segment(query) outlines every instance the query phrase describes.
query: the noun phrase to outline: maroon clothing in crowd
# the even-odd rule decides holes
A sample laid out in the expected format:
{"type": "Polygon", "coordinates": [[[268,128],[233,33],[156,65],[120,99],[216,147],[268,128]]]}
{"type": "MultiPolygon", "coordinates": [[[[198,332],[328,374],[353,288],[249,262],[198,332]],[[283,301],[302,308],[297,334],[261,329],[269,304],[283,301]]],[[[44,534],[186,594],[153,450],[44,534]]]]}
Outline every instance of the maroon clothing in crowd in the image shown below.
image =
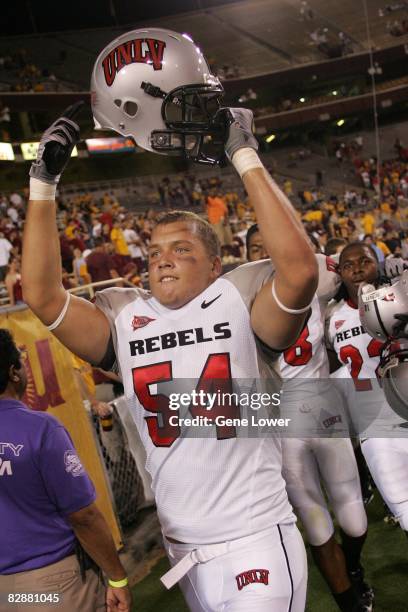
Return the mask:
{"type": "Polygon", "coordinates": [[[114,267],[111,256],[106,253],[98,251],[93,251],[86,259],[87,268],[93,282],[97,282],[111,279],[111,271],[114,267]]]}
{"type": "Polygon", "coordinates": [[[111,230],[113,226],[113,217],[111,213],[106,211],[100,215],[99,219],[103,226],[104,225],[106,224],[109,225],[110,229],[111,230]]]}
{"type": "Polygon", "coordinates": [[[73,269],[72,267],[73,253],[72,249],[66,237],[64,236],[60,236],[60,245],[62,265],[67,271],[68,273],[72,273],[73,269]]]}

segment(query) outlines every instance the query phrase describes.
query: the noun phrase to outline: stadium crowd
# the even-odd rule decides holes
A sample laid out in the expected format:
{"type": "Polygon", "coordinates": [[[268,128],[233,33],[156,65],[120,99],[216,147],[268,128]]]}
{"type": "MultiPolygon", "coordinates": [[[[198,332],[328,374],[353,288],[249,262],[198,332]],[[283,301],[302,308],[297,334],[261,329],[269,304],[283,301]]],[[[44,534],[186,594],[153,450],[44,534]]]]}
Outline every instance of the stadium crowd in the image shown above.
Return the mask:
{"type": "MultiPolygon", "coordinates": [[[[68,288],[119,278],[134,285],[142,285],[146,278],[146,253],[155,216],[164,209],[177,208],[195,210],[203,214],[214,227],[221,242],[224,265],[233,265],[245,260],[245,239],[247,230],[256,220],[252,206],[245,194],[231,187],[226,188],[218,177],[200,179],[185,174],[179,179],[165,177],[159,184],[155,195],[156,205],[141,213],[135,213],[123,206],[112,191],[97,199],[86,191],[73,196],[59,199],[59,224],[64,286],[68,288]]],[[[332,193],[329,185],[321,186],[316,179],[316,185],[296,190],[291,179],[281,181],[284,192],[294,204],[317,251],[330,255],[335,252],[339,239],[343,241],[363,240],[374,245],[380,262],[391,255],[408,259],[408,163],[400,158],[383,162],[381,169],[381,191],[377,185],[376,158],[362,159],[356,155],[353,162],[364,189],[347,188],[341,195],[332,193]]],[[[0,194],[0,277],[10,305],[19,304],[23,299],[20,282],[20,263],[22,244],[22,231],[25,215],[27,193],[14,192],[8,195],[0,194]]]]}

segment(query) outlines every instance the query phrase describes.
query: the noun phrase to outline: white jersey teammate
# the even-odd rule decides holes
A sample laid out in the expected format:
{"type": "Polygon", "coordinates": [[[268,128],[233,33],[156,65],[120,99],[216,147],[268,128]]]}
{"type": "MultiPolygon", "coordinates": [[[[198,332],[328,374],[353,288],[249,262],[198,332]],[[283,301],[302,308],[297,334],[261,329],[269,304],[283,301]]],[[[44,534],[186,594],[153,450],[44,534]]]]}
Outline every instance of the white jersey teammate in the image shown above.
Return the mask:
{"type": "MultiPolygon", "coordinates": [[[[317,253],[319,268],[319,287],[311,305],[310,315],[296,343],[282,353],[279,359],[279,369],[283,381],[282,416],[290,416],[294,425],[289,436],[282,435],[283,475],[286,482],[289,499],[302,522],[316,563],[341,610],[367,610],[371,609],[372,591],[363,581],[363,574],[360,564],[360,554],[366,537],[367,519],[362,499],[358,469],[352,445],[348,435],[347,419],[344,412],[340,395],[329,381],[329,363],[324,341],[324,328],[322,311],[336,292],[340,283],[334,261],[317,253]],[[343,548],[337,543],[334,534],[334,526],[321,484],[322,480],[332,507],[341,528],[343,548]]],[[[247,253],[250,261],[255,261],[266,256],[258,226],[254,225],[247,232],[247,253]]]]}
{"type": "Polygon", "coordinates": [[[343,283],[344,298],[330,306],[327,314],[326,329],[327,343],[337,355],[339,362],[346,365],[353,381],[345,381],[350,414],[355,430],[359,433],[362,451],[376,485],[384,500],[404,530],[408,531],[408,441],[405,428],[401,428],[402,420],[390,407],[376,378],[376,372],[380,359],[381,342],[372,338],[362,326],[358,309],[358,289],[361,282],[375,284],[379,276],[378,262],[375,254],[369,246],[358,243],[350,243],[341,253],[339,269],[343,283]]]}
{"type": "MultiPolygon", "coordinates": [[[[227,385],[232,377],[255,378],[262,373],[262,357],[256,347],[255,334],[265,344],[279,350],[295,340],[301,329],[317,284],[317,268],[313,252],[283,193],[267,174],[256,153],[257,143],[251,132],[252,112],[241,109],[228,109],[226,153],[241,176],[265,235],[265,245],[276,268],[273,283],[262,261],[260,273],[244,268],[220,279],[219,244],[210,226],[191,212],[166,216],[153,230],[149,252],[150,296],[137,290],[117,289],[100,293],[97,305],[67,294],[61,284],[61,271],[55,217],[55,186],[80,131],[70,118],[63,117],[44,134],[36,163],[32,167],[23,259],[23,284],[26,299],[34,312],[68,348],[90,362],[109,365],[116,359],[141,437],[145,444],[168,555],[173,566],[165,581],[168,586],[178,580],[191,610],[237,612],[301,612],[305,607],[307,568],[304,544],[296,527],[281,475],[281,453],[279,439],[237,438],[233,429],[219,427],[216,436],[204,440],[182,437],[176,424],[170,422],[169,398],[163,393],[161,382],[168,384],[176,377],[193,377],[197,388],[207,388],[220,379],[227,385]],[[59,142],[59,156],[48,157],[46,144],[59,142]]],[[[172,69],[172,50],[177,50],[178,61],[198,62],[197,49],[189,38],[160,29],[129,33],[127,52],[145,50],[148,39],[152,62],[135,62],[127,67],[129,95],[141,89],[146,98],[144,112],[158,108],[157,121],[160,129],[162,97],[155,100],[154,78],[165,88],[164,72],[172,69]],[[157,57],[159,50],[165,54],[162,67],[157,57]]],[[[199,69],[208,80],[209,69],[200,55],[199,69]]],[[[115,40],[109,66],[119,57],[115,40]]],[[[118,112],[114,91],[112,95],[112,115],[118,112]]]]}

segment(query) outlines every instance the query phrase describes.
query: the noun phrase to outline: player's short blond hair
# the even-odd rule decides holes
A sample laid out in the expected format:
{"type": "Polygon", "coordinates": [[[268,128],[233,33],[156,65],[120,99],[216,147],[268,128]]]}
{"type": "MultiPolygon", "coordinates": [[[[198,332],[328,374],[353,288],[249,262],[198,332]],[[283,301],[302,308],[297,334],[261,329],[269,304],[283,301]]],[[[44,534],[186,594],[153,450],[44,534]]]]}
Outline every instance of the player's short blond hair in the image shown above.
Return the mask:
{"type": "Polygon", "coordinates": [[[159,214],[155,221],[154,228],[160,225],[165,225],[177,222],[186,222],[194,224],[196,232],[203,244],[209,256],[212,257],[220,256],[221,250],[220,242],[216,233],[210,223],[209,223],[197,214],[189,211],[174,210],[159,214]]]}

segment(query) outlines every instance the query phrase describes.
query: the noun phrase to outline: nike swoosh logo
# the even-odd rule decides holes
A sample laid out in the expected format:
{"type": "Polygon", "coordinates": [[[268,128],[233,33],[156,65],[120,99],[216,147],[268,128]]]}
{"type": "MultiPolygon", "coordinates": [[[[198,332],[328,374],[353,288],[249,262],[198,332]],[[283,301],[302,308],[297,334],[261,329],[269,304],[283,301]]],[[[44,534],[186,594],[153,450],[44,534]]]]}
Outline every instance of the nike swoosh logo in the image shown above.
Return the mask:
{"type": "Polygon", "coordinates": [[[204,300],[201,305],[201,308],[204,309],[208,307],[216,301],[222,294],[220,294],[213,299],[211,301],[207,302],[204,300]]]}

